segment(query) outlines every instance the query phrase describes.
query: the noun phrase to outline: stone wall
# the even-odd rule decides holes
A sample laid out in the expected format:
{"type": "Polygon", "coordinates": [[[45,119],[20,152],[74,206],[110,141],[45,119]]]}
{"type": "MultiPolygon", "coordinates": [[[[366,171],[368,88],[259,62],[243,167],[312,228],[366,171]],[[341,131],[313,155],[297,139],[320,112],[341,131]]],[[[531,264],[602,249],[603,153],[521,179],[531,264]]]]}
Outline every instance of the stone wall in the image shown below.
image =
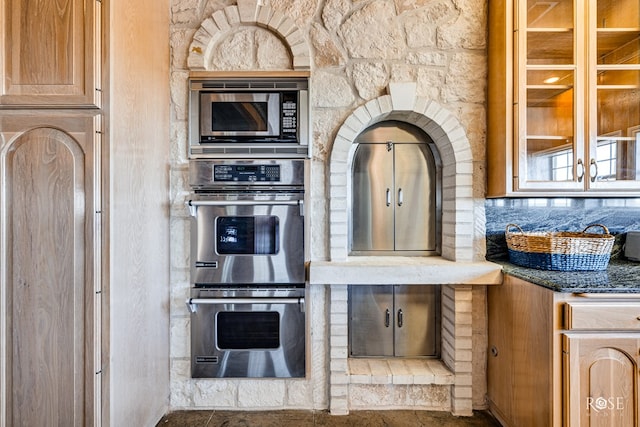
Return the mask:
{"type": "MultiPolygon", "coordinates": [[[[246,380],[224,381],[190,380],[189,375],[189,318],[184,302],[188,295],[188,216],[183,204],[189,190],[186,182],[187,156],[187,80],[190,69],[221,70],[287,70],[307,67],[311,73],[312,148],[310,198],[311,233],[310,254],[312,260],[329,259],[328,182],[328,162],[337,133],[347,117],[370,100],[385,95],[389,83],[416,82],[416,95],[437,102],[461,123],[471,148],[473,181],[470,199],[477,213],[470,237],[477,258],[484,256],[484,181],[486,122],[486,0],[264,0],[259,3],[270,9],[270,16],[245,17],[241,12],[250,1],[220,0],[173,0],[172,5],[171,43],[172,61],[171,93],[172,99],[171,207],[172,228],[171,381],[171,408],[246,408],[250,409],[305,408],[327,408],[327,330],[327,291],[313,286],[310,297],[310,374],[306,380],[246,380]]],[[[473,290],[474,347],[483,352],[486,338],[484,288],[473,290]]],[[[475,358],[473,400],[475,408],[484,406],[484,367],[481,356],[475,358]]]]}

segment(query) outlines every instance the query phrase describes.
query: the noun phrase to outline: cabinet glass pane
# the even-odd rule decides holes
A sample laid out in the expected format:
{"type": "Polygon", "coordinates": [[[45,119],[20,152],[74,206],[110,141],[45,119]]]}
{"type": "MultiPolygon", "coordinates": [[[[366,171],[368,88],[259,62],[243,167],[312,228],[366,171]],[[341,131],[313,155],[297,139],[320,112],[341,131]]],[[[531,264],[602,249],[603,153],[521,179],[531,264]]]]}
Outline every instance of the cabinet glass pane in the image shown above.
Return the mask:
{"type": "Polygon", "coordinates": [[[527,70],[526,147],[526,179],[531,182],[536,181],[573,181],[574,169],[574,72],[567,70],[550,70],[527,70]]]}
{"type": "Polygon", "coordinates": [[[538,1],[528,0],[526,6],[527,38],[527,65],[561,64],[573,64],[574,60],[574,23],[573,0],[551,1],[538,1]]]}
{"type": "Polygon", "coordinates": [[[526,152],[527,170],[526,175],[528,181],[573,181],[573,161],[574,155],[573,138],[569,137],[567,138],[527,138],[526,143],[526,152]]]}
{"type": "Polygon", "coordinates": [[[597,5],[597,28],[636,28],[640,27],[640,1],[636,0],[598,0],[597,5]]]}
{"type": "Polygon", "coordinates": [[[574,60],[573,45],[574,34],[573,30],[564,30],[560,31],[527,31],[527,65],[573,64],[574,60]]]}
{"type": "Polygon", "coordinates": [[[573,0],[547,1],[527,0],[527,26],[530,28],[573,28],[573,0]]]}
{"type": "Polygon", "coordinates": [[[531,70],[527,71],[527,84],[529,87],[534,86],[541,86],[544,88],[548,88],[555,87],[559,89],[568,89],[572,88],[574,84],[573,75],[573,71],[552,69],[540,70],[531,70]]]}
{"type": "Polygon", "coordinates": [[[618,31],[598,30],[597,37],[597,65],[628,64],[640,64],[640,31],[618,31]]]}
{"type": "Polygon", "coordinates": [[[535,87],[527,89],[527,128],[526,133],[527,137],[539,136],[569,137],[573,136],[574,123],[574,110],[573,106],[574,100],[574,92],[572,87],[567,88],[557,85],[552,85],[548,88],[535,87]]]}
{"type": "Polygon", "coordinates": [[[596,151],[597,181],[606,181],[635,180],[640,179],[640,125],[640,71],[636,70],[610,71],[600,72],[598,77],[597,104],[597,142],[596,151]]]}

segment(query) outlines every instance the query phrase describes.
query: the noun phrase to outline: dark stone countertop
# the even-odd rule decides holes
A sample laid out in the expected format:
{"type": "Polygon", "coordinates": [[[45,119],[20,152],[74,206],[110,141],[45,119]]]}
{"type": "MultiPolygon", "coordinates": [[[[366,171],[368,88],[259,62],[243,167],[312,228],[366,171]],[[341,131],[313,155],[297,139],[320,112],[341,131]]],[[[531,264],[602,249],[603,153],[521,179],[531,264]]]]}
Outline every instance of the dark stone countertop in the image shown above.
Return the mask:
{"type": "Polygon", "coordinates": [[[573,272],[541,270],[514,265],[504,260],[491,260],[502,265],[504,274],[508,274],[557,292],[582,293],[640,293],[640,263],[621,259],[611,259],[606,270],[598,271],[585,271],[573,272]]]}

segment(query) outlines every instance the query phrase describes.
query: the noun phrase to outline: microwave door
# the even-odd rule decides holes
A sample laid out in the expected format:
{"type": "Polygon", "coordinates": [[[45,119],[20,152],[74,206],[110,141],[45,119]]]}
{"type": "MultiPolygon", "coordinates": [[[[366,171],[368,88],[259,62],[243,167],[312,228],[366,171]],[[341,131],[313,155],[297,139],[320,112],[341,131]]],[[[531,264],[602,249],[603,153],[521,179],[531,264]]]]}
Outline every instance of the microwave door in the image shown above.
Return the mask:
{"type": "Polygon", "coordinates": [[[209,137],[215,140],[225,140],[237,137],[278,137],[280,133],[280,93],[201,93],[201,105],[200,129],[202,137],[209,137]]]}

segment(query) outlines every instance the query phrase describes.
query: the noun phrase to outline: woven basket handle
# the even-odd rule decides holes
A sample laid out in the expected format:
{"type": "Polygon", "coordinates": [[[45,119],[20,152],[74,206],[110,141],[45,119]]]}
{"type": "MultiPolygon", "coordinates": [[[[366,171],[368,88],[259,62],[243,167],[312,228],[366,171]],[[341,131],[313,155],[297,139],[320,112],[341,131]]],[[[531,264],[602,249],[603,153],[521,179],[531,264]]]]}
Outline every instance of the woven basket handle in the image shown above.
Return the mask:
{"type": "Polygon", "coordinates": [[[506,234],[510,233],[509,230],[509,229],[513,227],[517,228],[520,233],[523,234],[524,234],[524,232],[521,227],[516,224],[511,223],[506,226],[505,233],[506,234]]]}
{"type": "Polygon", "coordinates": [[[601,227],[603,232],[603,234],[609,234],[609,231],[607,227],[601,224],[590,224],[592,225],[588,225],[583,231],[584,234],[589,228],[594,227],[601,227]]]}

